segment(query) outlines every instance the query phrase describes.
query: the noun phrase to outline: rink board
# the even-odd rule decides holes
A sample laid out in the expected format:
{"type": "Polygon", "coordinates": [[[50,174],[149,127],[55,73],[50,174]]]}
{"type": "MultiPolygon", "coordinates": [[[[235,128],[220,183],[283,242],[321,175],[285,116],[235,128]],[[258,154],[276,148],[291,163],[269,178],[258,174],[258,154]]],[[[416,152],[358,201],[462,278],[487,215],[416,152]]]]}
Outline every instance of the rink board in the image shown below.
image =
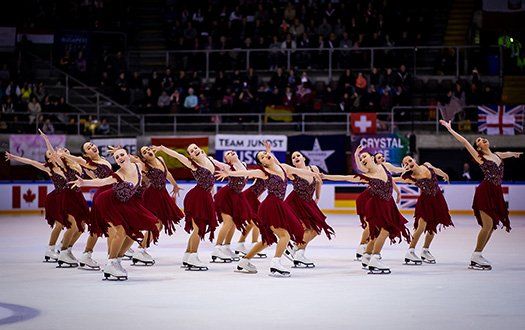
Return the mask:
{"type": "MultiPolygon", "coordinates": [[[[0,212],[5,213],[24,211],[43,211],[45,204],[45,196],[54,188],[50,182],[40,181],[38,182],[26,182],[0,183],[0,212]]],[[[328,213],[355,213],[355,200],[364,186],[357,184],[330,182],[325,182],[322,188],[319,206],[322,210],[328,213]]],[[[462,214],[471,212],[472,201],[477,183],[453,183],[440,185],[451,212],[462,214]]],[[[512,214],[525,214],[525,184],[503,184],[504,197],[512,214]]],[[[420,194],[419,189],[413,186],[400,184],[401,200],[398,206],[405,214],[414,209],[417,198],[420,194]]],[[[183,189],[176,198],[177,205],[182,208],[185,194],[194,187],[195,182],[180,182],[179,184],[183,189]]],[[[97,188],[85,188],[81,189],[90,206],[92,197],[97,188]]],[[[216,190],[225,184],[216,184],[216,190]]],[[[167,188],[170,192],[172,188],[168,183],[167,188]]],[[[288,193],[293,188],[288,184],[288,193]]]]}

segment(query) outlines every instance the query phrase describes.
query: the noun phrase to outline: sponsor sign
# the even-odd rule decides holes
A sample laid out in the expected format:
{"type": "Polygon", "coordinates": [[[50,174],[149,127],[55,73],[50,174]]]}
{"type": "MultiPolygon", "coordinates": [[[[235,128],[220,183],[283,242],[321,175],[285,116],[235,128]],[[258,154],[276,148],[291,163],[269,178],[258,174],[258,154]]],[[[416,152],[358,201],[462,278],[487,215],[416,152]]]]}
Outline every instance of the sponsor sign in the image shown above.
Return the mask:
{"type": "Polygon", "coordinates": [[[256,164],[256,154],[260,151],[265,149],[264,142],[267,141],[272,145],[272,152],[280,162],[286,162],[286,155],[288,140],[287,136],[281,135],[233,135],[217,134],[215,138],[216,159],[220,161],[224,161],[223,154],[229,150],[234,150],[238,155],[239,159],[247,164],[256,164]]]}
{"type": "Polygon", "coordinates": [[[403,157],[409,152],[409,142],[407,138],[398,134],[379,134],[375,135],[369,135],[351,136],[351,142],[352,154],[360,144],[363,146],[364,150],[373,155],[378,152],[382,153],[385,157],[386,161],[398,166],[399,166],[403,157]]]}
{"type": "Polygon", "coordinates": [[[109,152],[109,147],[119,146],[127,150],[131,154],[137,154],[137,138],[94,138],[90,141],[98,147],[100,155],[106,158],[110,163],[115,164],[114,160],[112,156],[109,152]]]}
{"type": "MultiPolygon", "coordinates": [[[[43,138],[39,135],[31,134],[32,135],[20,134],[14,134],[9,136],[9,152],[15,155],[28,158],[36,161],[43,162],[45,161],[45,152],[48,150],[43,138]]],[[[66,135],[49,135],[48,138],[51,144],[55,148],[64,148],[66,140],[66,135]]],[[[11,165],[24,165],[15,161],[11,161],[11,165]]]]}
{"type": "Polygon", "coordinates": [[[316,165],[322,172],[336,174],[343,174],[347,172],[346,155],[346,145],[348,140],[345,135],[321,135],[317,136],[303,135],[289,137],[288,148],[290,154],[296,151],[301,152],[307,159],[307,165],[316,165]]]}

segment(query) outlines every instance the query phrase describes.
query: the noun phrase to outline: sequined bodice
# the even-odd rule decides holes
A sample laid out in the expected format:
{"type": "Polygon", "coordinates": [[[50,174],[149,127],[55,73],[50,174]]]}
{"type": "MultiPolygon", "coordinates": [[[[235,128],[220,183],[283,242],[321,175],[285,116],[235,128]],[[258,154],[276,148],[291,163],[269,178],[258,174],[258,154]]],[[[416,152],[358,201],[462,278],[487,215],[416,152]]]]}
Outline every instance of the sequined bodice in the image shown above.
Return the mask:
{"type": "Polygon", "coordinates": [[[484,181],[487,181],[495,185],[501,185],[503,179],[504,169],[503,161],[498,165],[493,161],[485,159],[483,163],[479,165],[484,175],[484,181]]]}
{"type": "Polygon", "coordinates": [[[211,192],[212,189],[215,181],[213,174],[207,168],[200,166],[196,163],[193,165],[197,168],[194,172],[193,170],[192,173],[196,181],[198,186],[207,191],[211,192]]]}
{"type": "Polygon", "coordinates": [[[266,189],[266,180],[257,179],[248,189],[250,189],[253,193],[255,196],[259,197],[266,189]]]}
{"type": "Polygon", "coordinates": [[[52,173],[50,178],[54,185],[54,189],[57,191],[62,191],[67,188],[67,182],[66,178],[61,175],[56,173],[53,171],[50,172],[52,173]]]}
{"type": "Polygon", "coordinates": [[[311,200],[314,192],[316,188],[316,181],[315,179],[310,183],[305,179],[296,175],[294,175],[294,179],[292,182],[294,192],[296,192],[302,199],[306,201],[311,200]]]}
{"type": "Polygon", "coordinates": [[[95,169],[92,170],[93,174],[98,178],[105,178],[111,176],[111,175],[113,172],[111,168],[104,164],[103,164],[92,162],[91,165],[95,166],[95,169]]]}
{"type": "Polygon", "coordinates": [[[393,190],[392,178],[390,172],[385,169],[387,176],[387,180],[385,181],[375,178],[369,178],[369,190],[372,195],[379,197],[385,200],[389,200],[392,196],[393,190]]]}
{"type": "MultiPolygon", "coordinates": [[[[228,186],[236,193],[241,193],[245,186],[247,181],[246,177],[236,177],[231,176],[229,179],[228,186]]],[[[231,166],[231,170],[233,171],[235,170],[233,166],[231,166]]]]}
{"type": "Polygon", "coordinates": [[[160,169],[153,167],[148,167],[148,170],[146,174],[147,177],[149,182],[149,185],[157,189],[161,190],[165,188],[166,184],[166,168],[164,171],[160,169]]]}
{"type": "Polygon", "coordinates": [[[143,191],[141,174],[137,165],[138,178],[138,182],[135,187],[132,182],[123,181],[117,173],[111,174],[117,179],[117,183],[114,183],[112,187],[116,197],[120,202],[126,202],[130,200],[134,195],[139,196],[141,195],[143,191]]]}
{"type": "Polygon", "coordinates": [[[433,169],[429,168],[428,169],[431,174],[431,178],[416,179],[414,178],[415,183],[414,183],[421,191],[424,194],[432,196],[436,196],[440,188],[439,187],[438,181],[435,173],[433,169]]]}
{"type": "MultiPolygon", "coordinates": [[[[80,173],[70,167],[66,165],[66,167],[64,172],[65,176],[68,181],[73,181],[77,180],[77,176],[82,176],[83,173],[80,173]]],[[[70,188],[75,191],[80,191],[80,189],[79,187],[70,188]]]]}
{"type": "Polygon", "coordinates": [[[267,172],[268,178],[264,181],[266,181],[266,187],[268,191],[268,194],[270,194],[274,195],[279,198],[279,199],[284,200],[285,195],[286,191],[287,181],[282,179],[280,176],[273,174],[267,172]]]}

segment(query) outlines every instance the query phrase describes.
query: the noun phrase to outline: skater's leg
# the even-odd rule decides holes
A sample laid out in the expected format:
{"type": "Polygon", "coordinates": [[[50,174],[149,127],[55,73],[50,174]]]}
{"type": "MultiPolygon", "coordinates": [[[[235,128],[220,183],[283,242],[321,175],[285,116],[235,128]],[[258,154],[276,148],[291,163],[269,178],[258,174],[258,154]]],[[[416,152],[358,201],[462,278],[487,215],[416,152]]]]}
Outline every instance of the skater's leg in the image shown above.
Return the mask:
{"type": "Polygon", "coordinates": [[[375,240],[372,252],[372,254],[380,254],[386,239],[389,235],[389,232],[382,228],[378,236],[375,240]]]}
{"type": "Polygon", "coordinates": [[[368,223],[367,225],[364,229],[362,233],[361,238],[360,245],[367,244],[369,241],[369,228],[368,223]]]}
{"type": "Polygon", "coordinates": [[[268,245],[262,242],[257,242],[252,248],[243,258],[247,259],[251,259],[252,258],[259,253],[265,249],[268,245]]]}
{"type": "MultiPolygon", "coordinates": [[[[85,230],[85,224],[83,221],[81,224],[81,229],[83,230],[78,229],[78,227],[77,226],[77,230],[74,234],[71,241],[70,240],[69,247],[72,247],[78,240],[82,234],[85,230]]],[[[75,223],[76,225],[76,222],[75,223]]]]}
{"type": "MultiPolygon", "coordinates": [[[[144,238],[140,244],[139,243],[140,248],[146,249],[146,248],[150,246],[151,241],[153,237],[149,231],[148,231],[144,233],[144,238]]],[[[162,222],[158,221],[156,224],[156,226],[160,234],[162,232],[163,226],[162,222]]]]}
{"type": "Polygon", "coordinates": [[[49,245],[52,246],[56,245],[59,235],[63,228],[63,226],[61,223],[57,222],[56,221],[51,233],[49,241],[49,245]]]}
{"type": "Polygon", "coordinates": [[[197,253],[200,241],[199,233],[199,229],[198,227],[192,219],[192,222],[193,230],[188,240],[188,244],[187,247],[186,252],[193,253],[197,253]]]}
{"type": "Polygon", "coordinates": [[[491,236],[493,229],[493,223],[492,218],[485,213],[486,212],[481,211],[482,228],[480,230],[477,239],[477,243],[475,248],[475,252],[482,252],[489,240],[491,236]]]}
{"type": "Polygon", "coordinates": [[[122,246],[119,252],[119,257],[123,257],[126,251],[133,245],[134,241],[134,240],[130,238],[130,237],[126,235],[124,240],[122,244],[122,246]]]}
{"type": "Polygon", "coordinates": [[[221,213],[221,215],[223,222],[222,226],[218,234],[216,242],[216,245],[222,245],[225,243],[227,235],[230,230],[234,228],[234,224],[233,220],[231,216],[223,213],[221,213]]]}
{"type": "Polygon", "coordinates": [[[250,232],[255,226],[253,222],[253,221],[250,220],[247,224],[246,229],[244,235],[242,232],[241,235],[239,238],[238,243],[245,243],[246,239],[250,232]]]}
{"type": "Polygon", "coordinates": [[[230,245],[232,241],[236,228],[234,224],[233,225],[228,232],[227,232],[225,240],[224,245],[230,245]]]}
{"type": "Polygon", "coordinates": [[[94,234],[90,234],[90,235],[87,240],[84,252],[93,252],[94,246],[95,246],[98,239],[98,236],[94,234]]]}
{"type": "Polygon", "coordinates": [[[280,258],[283,255],[286,248],[290,240],[290,236],[287,230],[282,228],[275,228],[272,226],[271,228],[273,232],[278,238],[278,242],[276,248],[274,257],[280,258]]]}
{"type": "Polygon", "coordinates": [[[416,229],[413,234],[413,237],[410,243],[409,247],[411,248],[415,248],[417,245],[418,241],[425,230],[427,225],[427,223],[422,219],[424,218],[419,218],[418,221],[418,225],[416,229]]]}
{"type": "Polygon", "coordinates": [[[428,249],[435,236],[435,234],[430,232],[429,231],[426,235],[423,247],[424,249],[428,249]]]}
{"type": "Polygon", "coordinates": [[[68,215],[67,219],[70,224],[70,228],[67,229],[63,236],[62,241],[62,246],[61,250],[64,250],[71,246],[70,243],[72,240],[75,234],[78,230],[76,223],[74,219],[71,215],[68,215]]]}
{"type": "Polygon", "coordinates": [[[109,259],[114,259],[118,258],[124,242],[127,235],[126,234],[124,229],[121,225],[115,226],[111,225],[113,230],[109,231],[111,239],[111,244],[109,248],[110,250],[109,255],[109,259]]]}
{"type": "Polygon", "coordinates": [[[318,236],[317,232],[315,230],[307,228],[305,228],[304,235],[303,239],[305,243],[301,244],[298,244],[297,247],[299,249],[305,249],[309,242],[311,242],[314,238],[318,236]]]}
{"type": "Polygon", "coordinates": [[[256,244],[259,240],[260,234],[260,229],[254,224],[252,231],[252,243],[256,244]]]}

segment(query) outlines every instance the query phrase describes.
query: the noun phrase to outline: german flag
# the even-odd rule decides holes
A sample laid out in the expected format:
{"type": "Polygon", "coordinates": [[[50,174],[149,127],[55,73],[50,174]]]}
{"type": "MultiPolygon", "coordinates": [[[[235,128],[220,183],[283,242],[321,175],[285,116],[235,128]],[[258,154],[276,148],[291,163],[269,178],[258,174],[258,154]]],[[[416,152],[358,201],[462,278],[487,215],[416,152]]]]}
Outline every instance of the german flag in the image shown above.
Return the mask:
{"type": "Polygon", "coordinates": [[[364,186],[335,186],[335,199],[334,204],[336,208],[356,208],[356,200],[360,193],[361,193],[367,188],[364,186]]]}

